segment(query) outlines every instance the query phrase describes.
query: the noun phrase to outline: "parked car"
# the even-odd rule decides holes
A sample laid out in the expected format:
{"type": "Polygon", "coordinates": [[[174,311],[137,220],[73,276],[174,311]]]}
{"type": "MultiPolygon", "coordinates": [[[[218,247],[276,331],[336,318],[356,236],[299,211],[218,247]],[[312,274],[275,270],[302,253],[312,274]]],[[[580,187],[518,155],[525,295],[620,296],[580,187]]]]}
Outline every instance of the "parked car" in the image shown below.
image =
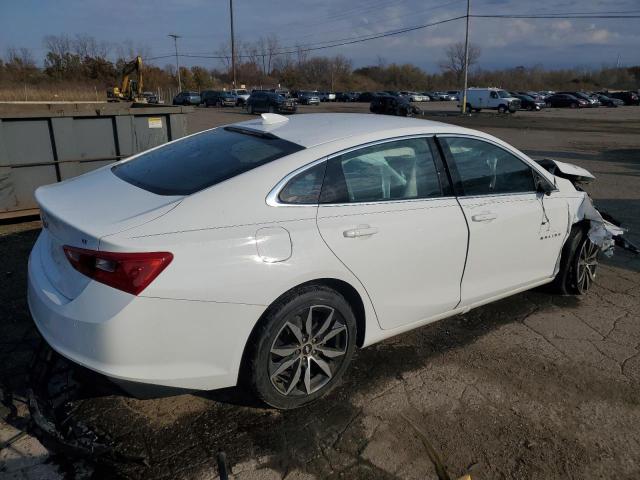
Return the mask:
{"type": "Polygon", "coordinates": [[[196,106],[200,104],[201,100],[200,96],[198,92],[194,92],[184,91],[186,92],[181,92],[173,98],[173,105],[196,106]]]}
{"type": "Polygon", "coordinates": [[[205,107],[209,107],[214,106],[214,107],[235,106],[237,105],[237,97],[229,92],[208,90],[201,92],[200,98],[201,96],[201,102],[205,107]]]}
{"type": "Polygon", "coordinates": [[[250,96],[250,93],[245,89],[233,89],[232,88],[231,93],[236,96],[237,100],[237,105],[242,106],[246,105],[246,103],[250,96]]]}
{"type": "Polygon", "coordinates": [[[439,92],[422,92],[423,95],[431,101],[436,101],[440,100],[439,96],[437,93],[439,92]]]}
{"type": "Polygon", "coordinates": [[[376,97],[380,95],[387,95],[386,93],[370,92],[363,92],[359,94],[357,101],[360,102],[369,102],[369,103],[376,97]]]}
{"type": "Polygon", "coordinates": [[[342,102],[352,102],[357,101],[357,95],[353,92],[337,92],[336,95],[336,100],[342,102]]]}
{"type": "Polygon", "coordinates": [[[146,91],[142,93],[142,98],[147,102],[145,103],[154,104],[159,104],[160,102],[157,94],[153,92],[147,91],[146,91]]]}
{"type": "Polygon", "coordinates": [[[445,93],[447,93],[449,97],[450,102],[451,101],[459,101],[461,97],[461,93],[459,91],[455,90],[451,90],[445,93]]]}
{"type": "Polygon", "coordinates": [[[516,93],[519,95],[526,95],[532,98],[537,101],[543,101],[544,99],[543,94],[542,96],[539,92],[531,91],[518,91],[514,93],[516,93]]]}
{"type": "Polygon", "coordinates": [[[496,88],[469,88],[467,91],[467,103],[466,107],[469,112],[474,111],[478,112],[484,109],[491,109],[496,110],[501,113],[514,113],[521,109],[521,101],[508,92],[504,90],[496,88]]]}
{"type": "Polygon", "coordinates": [[[336,94],[332,92],[322,91],[324,92],[315,92],[319,97],[321,102],[332,102],[336,100],[336,94]]]}
{"type": "Polygon", "coordinates": [[[608,107],[615,108],[619,106],[623,106],[624,105],[624,101],[617,98],[608,97],[608,96],[600,94],[595,94],[601,105],[608,107]]]}
{"type": "Polygon", "coordinates": [[[126,384],[137,383],[206,390],[245,384],[265,403],[280,409],[298,408],[323,396],[341,380],[356,349],[546,283],[562,294],[586,294],[598,273],[598,250],[608,247],[615,232],[591,205],[588,194],[573,185],[576,173],[593,178],[585,169],[550,160],[556,174],[510,145],[483,132],[435,122],[364,114],[310,114],[291,117],[272,115],[197,133],[64,182],[38,188],[35,195],[44,223],[28,262],[28,307],[40,333],[52,348],[70,360],[126,384]],[[453,183],[443,171],[457,172],[453,183]]]}
{"type": "Polygon", "coordinates": [[[320,105],[320,98],[316,92],[306,91],[300,91],[297,98],[299,103],[307,105],[320,105]]]}
{"type": "Polygon", "coordinates": [[[528,95],[515,93],[511,93],[512,96],[519,99],[521,103],[521,108],[530,111],[539,111],[545,107],[545,102],[541,100],[537,100],[532,97],[528,95]]]}
{"type": "Polygon", "coordinates": [[[277,113],[295,113],[297,109],[295,101],[290,98],[288,99],[274,92],[266,91],[254,90],[246,103],[247,110],[249,114],[264,112],[277,113]]]}
{"type": "Polygon", "coordinates": [[[569,94],[553,94],[545,99],[545,104],[547,108],[562,108],[566,107],[573,108],[584,108],[590,106],[587,100],[581,99],[569,94]]]}
{"type": "Polygon", "coordinates": [[[593,108],[601,106],[597,99],[590,96],[584,92],[579,92],[563,91],[557,93],[562,94],[566,94],[571,95],[579,99],[585,100],[587,102],[586,106],[593,108]]]}
{"type": "Polygon", "coordinates": [[[627,91],[625,92],[602,92],[610,97],[619,99],[623,101],[625,105],[640,105],[640,97],[634,92],[627,91]]]}
{"type": "Polygon", "coordinates": [[[420,102],[429,101],[430,99],[422,94],[417,92],[405,91],[401,92],[400,91],[400,95],[406,98],[411,102],[420,102]]]}
{"type": "Polygon", "coordinates": [[[417,107],[412,105],[407,98],[402,96],[380,95],[373,99],[370,104],[370,112],[374,113],[399,116],[410,117],[421,113],[421,110],[417,107]]]}

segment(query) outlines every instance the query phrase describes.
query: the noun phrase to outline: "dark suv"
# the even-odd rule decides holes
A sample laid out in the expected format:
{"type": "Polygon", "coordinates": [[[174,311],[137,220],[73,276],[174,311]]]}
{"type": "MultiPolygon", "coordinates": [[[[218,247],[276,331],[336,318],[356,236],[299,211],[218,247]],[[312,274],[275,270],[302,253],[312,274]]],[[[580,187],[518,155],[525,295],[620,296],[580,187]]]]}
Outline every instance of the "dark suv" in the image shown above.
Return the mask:
{"type": "Polygon", "coordinates": [[[173,105],[181,105],[190,106],[188,105],[196,106],[201,103],[201,99],[199,93],[195,92],[181,92],[173,98],[173,105]]]}
{"type": "Polygon", "coordinates": [[[210,90],[201,92],[201,102],[207,107],[214,106],[218,107],[227,106],[235,106],[237,102],[237,97],[229,92],[219,91],[213,91],[210,90]]]}
{"type": "Polygon", "coordinates": [[[251,114],[264,112],[277,113],[295,113],[297,108],[294,99],[288,99],[277,93],[268,91],[253,91],[247,102],[247,111],[251,114]]]}
{"type": "Polygon", "coordinates": [[[619,99],[623,101],[625,105],[640,105],[640,97],[636,93],[629,91],[623,92],[613,92],[603,93],[609,97],[619,99]]]}
{"type": "Polygon", "coordinates": [[[417,107],[413,106],[405,97],[394,96],[390,95],[381,95],[374,98],[373,99],[370,104],[370,111],[374,113],[410,117],[416,114],[420,114],[421,110],[417,107]]]}

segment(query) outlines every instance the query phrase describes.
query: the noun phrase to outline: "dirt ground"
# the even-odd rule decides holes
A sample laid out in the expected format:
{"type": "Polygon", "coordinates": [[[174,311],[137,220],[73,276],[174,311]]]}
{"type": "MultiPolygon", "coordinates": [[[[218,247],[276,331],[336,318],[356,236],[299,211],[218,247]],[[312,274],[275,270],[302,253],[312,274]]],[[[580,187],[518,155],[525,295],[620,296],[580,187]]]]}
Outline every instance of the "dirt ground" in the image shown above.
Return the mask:
{"type": "MultiPolygon", "coordinates": [[[[558,297],[540,290],[520,294],[455,318],[444,320],[360,351],[340,387],[315,405],[291,412],[279,412],[253,404],[241,390],[232,389],[143,400],[128,397],[97,376],[78,369],[61,369],[71,392],[65,403],[71,417],[113,447],[113,453],[80,461],[61,453],[51,458],[69,477],[205,479],[217,477],[215,454],[223,449],[237,479],[437,479],[436,471],[414,427],[423,431],[454,479],[469,472],[473,479],[636,479],[640,477],[640,259],[619,249],[612,259],[604,259],[594,288],[585,297],[558,297]]],[[[550,157],[582,165],[598,177],[588,189],[598,205],[631,229],[627,238],[640,245],[640,108],[544,111],[506,116],[483,112],[466,118],[453,115],[453,104],[436,103],[425,106],[426,117],[491,132],[534,157],[550,157]]],[[[28,386],[29,363],[38,342],[25,305],[26,258],[39,230],[38,222],[0,225],[0,384],[20,397],[28,386]]],[[[190,131],[251,118],[239,110],[196,109],[188,118],[190,131]]],[[[301,111],[366,111],[366,104],[339,104],[302,107],[301,111]]]]}

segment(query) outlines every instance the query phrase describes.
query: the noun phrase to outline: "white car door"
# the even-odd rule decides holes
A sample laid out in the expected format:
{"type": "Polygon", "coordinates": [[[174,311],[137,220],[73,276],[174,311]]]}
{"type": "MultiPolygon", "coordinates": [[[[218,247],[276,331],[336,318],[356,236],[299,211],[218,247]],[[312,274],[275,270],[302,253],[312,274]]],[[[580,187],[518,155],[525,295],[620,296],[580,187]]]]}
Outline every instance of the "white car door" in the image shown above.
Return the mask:
{"type": "Polygon", "coordinates": [[[440,136],[439,140],[442,146],[459,194],[459,200],[467,220],[470,234],[468,256],[462,283],[461,306],[467,306],[539,282],[552,276],[568,229],[569,213],[567,202],[553,193],[546,195],[536,192],[536,175],[533,168],[523,159],[497,145],[480,139],[468,137],[440,136]]]}
{"type": "Polygon", "coordinates": [[[441,165],[432,139],[422,137],[388,141],[352,150],[328,160],[317,216],[317,223],[321,236],[332,251],[360,280],[370,297],[382,329],[389,329],[429,318],[454,308],[460,301],[460,285],[466,253],[468,232],[462,211],[455,197],[451,195],[445,173],[436,166],[441,165]]]}

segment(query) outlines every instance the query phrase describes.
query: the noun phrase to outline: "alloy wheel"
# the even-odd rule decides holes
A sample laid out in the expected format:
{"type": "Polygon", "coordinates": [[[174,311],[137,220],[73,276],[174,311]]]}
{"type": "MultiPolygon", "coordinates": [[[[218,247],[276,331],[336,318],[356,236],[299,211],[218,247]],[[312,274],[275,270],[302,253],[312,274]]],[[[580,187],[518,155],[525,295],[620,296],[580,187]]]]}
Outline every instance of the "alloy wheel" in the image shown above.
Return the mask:
{"type": "Polygon", "coordinates": [[[346,357],[349,340],[346,324],[341,314],[334,308],[324,305],[313,305],[293,315],[280,329],[270,349],[268,371],[271,383],[280,394],[287,396],[308,396],[321,389],[328,384],[339,370],[346,357]]]}
{"type": "Polygon", "coordinates": [[[587,292],[595,280],[598,263],[598,259],[599,247],[595,244],[587,239],[582,245],[577,259],[576,282],[576,286],[580,294],[583,294],[587,292]]]}

